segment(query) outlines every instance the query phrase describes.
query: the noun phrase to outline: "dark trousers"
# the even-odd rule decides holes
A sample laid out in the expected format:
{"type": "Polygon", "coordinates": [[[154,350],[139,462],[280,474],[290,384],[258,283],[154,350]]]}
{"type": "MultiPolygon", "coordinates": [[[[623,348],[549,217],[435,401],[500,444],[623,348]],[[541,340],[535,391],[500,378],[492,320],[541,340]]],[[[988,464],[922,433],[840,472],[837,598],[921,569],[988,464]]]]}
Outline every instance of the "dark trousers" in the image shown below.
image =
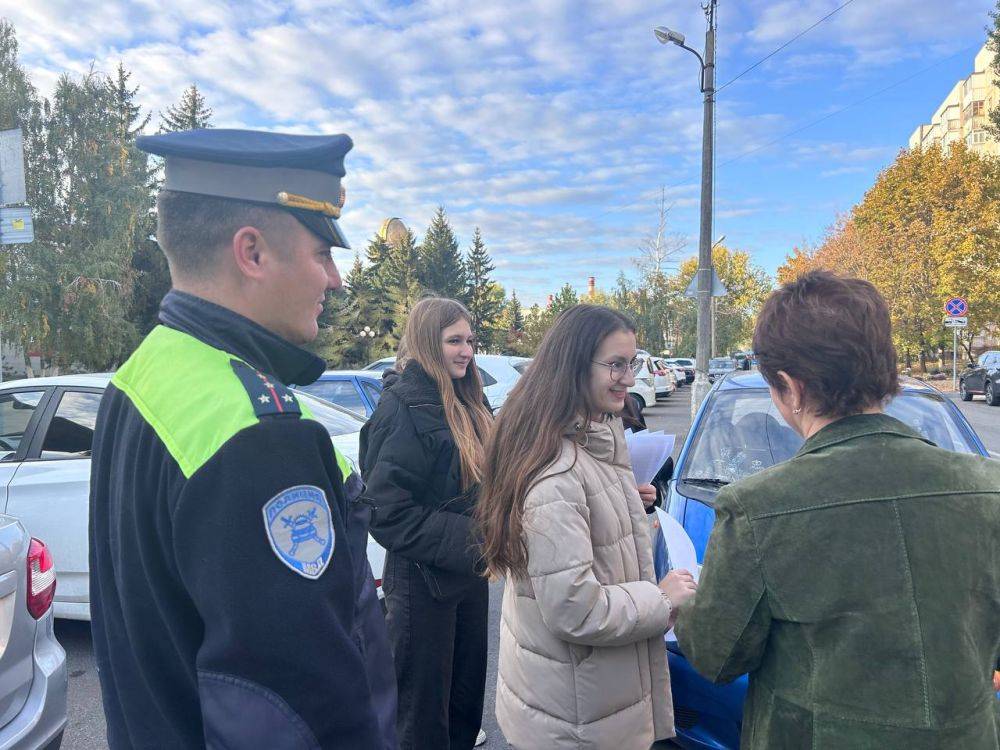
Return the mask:
{"type": "Polygon", "coordinates": [[[397,731],[401,750],[472,750],[482,721],[486,675],[489,583],[484,579],[472,579],[462,591],[439,600],[434,597],[420,569],[408,559],[390,554],[386,562],[383,586],[386,595],[387,625],[395,663],[398,691],[397,731]]]}

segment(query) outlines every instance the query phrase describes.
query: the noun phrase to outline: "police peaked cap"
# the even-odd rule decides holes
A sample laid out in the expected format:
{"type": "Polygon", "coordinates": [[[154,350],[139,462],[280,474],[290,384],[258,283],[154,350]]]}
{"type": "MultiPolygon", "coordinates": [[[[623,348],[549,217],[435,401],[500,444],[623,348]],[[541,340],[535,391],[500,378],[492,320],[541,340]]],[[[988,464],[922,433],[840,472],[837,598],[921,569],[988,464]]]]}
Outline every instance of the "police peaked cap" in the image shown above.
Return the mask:
{"type": "Polygon", "coordinates": [[[350,248],[337,223],[344,201],[341,179],[345,174],[344,159],[354,142],[346,135],[315,136],[232,129],[197,129],[139,137],[135,143],[140,150],[165,158],[165,176],[163,189],[237,200],[280,208],[293,214],[308,228],[333,246],[350,248]]]}

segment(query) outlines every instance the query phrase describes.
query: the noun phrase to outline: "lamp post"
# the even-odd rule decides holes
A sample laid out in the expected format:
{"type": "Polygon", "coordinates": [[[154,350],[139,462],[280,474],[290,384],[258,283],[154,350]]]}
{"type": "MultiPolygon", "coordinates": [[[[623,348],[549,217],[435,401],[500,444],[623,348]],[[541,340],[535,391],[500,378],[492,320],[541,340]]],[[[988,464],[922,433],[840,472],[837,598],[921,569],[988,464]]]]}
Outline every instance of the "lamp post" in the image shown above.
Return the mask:
{"type": "Polygon", "coordinates": [[[369,326],[364,326],[364,328],[357,332],[357,336],[364,347],[364,351],[366,363],[371,359],[370,354],[370,347],[372,340],[377,336],[376,331],[369,326]]]}
{"type": "Polygon", "coordinates": [[[712,250],[714,130],[715,60],[716,14],[717,0],[708,0],[704,6],[708,27],[706,33],[704,57],[686,44],[684,35],[662,26],[654,29],[655,37],[663,44],[674,44],[694,54],[698,59],[701,66],[701,89],[704,97],[702,169],[698,279],[697,292],[697,324],[696,373],[692,391],[692,419],[710,386],[708,379],[708,363],[712,339],[712,250]]]}

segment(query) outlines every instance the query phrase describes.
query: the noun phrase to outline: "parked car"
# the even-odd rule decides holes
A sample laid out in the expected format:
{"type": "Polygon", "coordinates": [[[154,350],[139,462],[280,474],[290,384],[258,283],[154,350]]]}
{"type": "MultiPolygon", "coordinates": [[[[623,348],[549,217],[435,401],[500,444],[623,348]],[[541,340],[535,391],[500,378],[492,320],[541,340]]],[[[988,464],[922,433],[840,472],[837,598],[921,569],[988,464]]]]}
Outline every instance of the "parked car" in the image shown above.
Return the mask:
{"type": "Polygon", "coordinates": [[[709,382],[713,382],[717,379],[725,375],[738,369],[736,361],[729,357],[723,357],[719,358],[714,358],[709,361],[709,369],[708,374],[709,382]]]}
{"type": "MultiPolygon", "coordinates": [[[[60,583],[54,602],[55,617],[90,620],[88,538],[90,452],[99,403],[111,374],[61,376],[8,382],[0,386],[0,498],[5,502],[0,511],[19,520],[30,534],[45,539],[53,554],[60,583]]],[[[330,433],[332,443],[349,459],[357,464],[360,430],[366,420],[354,413],[298,390],[296,394],[330,433]]],[[[385,551],[369,536],[368,557],[378,586],[380,587],[385,551]]]]}
{"type": "Polygon", "coordinates": [[[683,368],[664,359],[657,359],[656,364],[662,369],[670,370],[674,378],[675,386],[678,388],[686,384],[687,381],[685,372],[683,368]]]}
{"type": "MultiPolygon", "coordinates": [[[[477,354],[475,358],[483,384],[485,393],[493,410],[498,410],[503,404],[513,386],[531,363],[531,358],[502,355],[477,354]]],[[[383,372],[393,367],[396,357],[387,357],[371,363],[365,367],[365,371],[383,372]]]]}
{"type": "Polygon", "coordinates": [[[959,389],[962,400],[971,401],[974,395],[984,394],[987,405],[996,406],[1000,405],[1000,351],[989,351],[981,354],[975,364],[971,364],[959,375],[959,389]]]}
{"type": "Polygon", "coordinates": [[[649,353],[638,349],[636,356],[643,360],[641,368],[635,376],[635,383],[627,390],[637,398],[640,411],[655,405],[657,395],[653,370],[649,365],[649,353]]]}
{"type": "Polygon", "coordinates": [[[316,382],[299,388],[299,389],[351,411],[365,418],[369,418],[377,406],[383,389],[381,373],[373,370],[328,370],[316,382]]]}
{"type": "Polygon", "coordinates": [[[21,523],[11,516],[0,514],[0,649],[0,749],[14,748],[54,750],[59,747],[67,720],[67,701],[68,681],[66,655],[54,636],[52,600],[57,585],[52,556],[44,542],[30,536],[21,523]]]}
{"type": "MultiPolygon", "coordinates": [[[[667,484],[665,507],[669,514],[682,525],[701,565],[714,520],[713,499],[721,487],[793,457],[804,440],[787,425],[773,405],[764,378],[757,372],[738,373],[720,380],[701,405],[667,484]]],[[[676,742],[689,750],[736,750],[739,744],[743,705],[748,683],[746,674],[730,684],[715,685],[700,676],[688,663],[675,640],[667,642],[677,733],[676,742]]],[[[988,456],[987,450],[957,407],[928,385],[906,377],[901,383],[901,391],[888,405],[886,411],[945,449],[988,456]]],[[[668,548],[671,559],[683,559],[668,548]]]]}
{"type": "Polygon", "coordinates": [[[666,363],[651,357],[645,357],[645,368],[653,377],[654,389],[656,398],[668,398],[676,389],[676,380],[673,372],[666,363]]]}
{"type": "Polygon", "coordinates": [[[689,384],[693,382],[695,378],[695,360],[688,358],[674,358],[668,359],[666,361],[679,367],[683,370],[686,379],[686,383],[689,384]]]}
{"type": "Polygon", "coordinates": [[[739,351],[732,353],[731,357],[736,363],[737,369],[745,371],[749,370],[751,367],[752,356],[750,352],[739,351]]]}

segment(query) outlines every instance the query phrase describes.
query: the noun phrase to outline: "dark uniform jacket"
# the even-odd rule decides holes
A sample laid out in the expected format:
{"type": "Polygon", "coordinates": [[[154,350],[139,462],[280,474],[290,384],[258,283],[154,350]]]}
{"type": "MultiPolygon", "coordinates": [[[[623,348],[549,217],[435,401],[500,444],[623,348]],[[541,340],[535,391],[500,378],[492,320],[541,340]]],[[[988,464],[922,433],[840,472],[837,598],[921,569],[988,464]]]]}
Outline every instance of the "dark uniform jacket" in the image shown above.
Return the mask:
{"type": "Polygon", "coordinates": [[[838,420],[809,438],[794,458],[723,489],[716,498],[716,515],[693,608],[680,616],[676,632],[685,655],[706,678],[723,683],[749,671],[750,685],[745,705],[741,747],[765,750],[996,750],[1000,745],[1000,715],[990,679],[1000,650],[1000,461],[938,449],[896,419],[883,415],[857,415],[838,420]]]}
{"type": "Polygon", "coordinates": [[[116,374],[102,401],[94,442],[91,485],[90,568],[93,637],[111,748],[395,748],[395,684],[390,652],[366,554],[368,509],[357,501],[361,482],[332,448],[330,437],[282,383],[310,383],[323,371],[323,362],[235,313],[192,296],[171,291],[161,305],[161,323],[116,374]]]}
{"type": "Polygon", "coordinates": [[[436,384],[416,361],[410,359],[401,376],[387,375],[378,407],[362,431],[360,457],[365,484],[364,500],[372,506],[371,534],[393,556],[403,556],[419,567],[432,593],[441,599],[460,594],[478,579],[480,554],[473,528],[473,515],[478,487],[462,491],[459,453],[445,418],[441,396],[436,384]]]}

